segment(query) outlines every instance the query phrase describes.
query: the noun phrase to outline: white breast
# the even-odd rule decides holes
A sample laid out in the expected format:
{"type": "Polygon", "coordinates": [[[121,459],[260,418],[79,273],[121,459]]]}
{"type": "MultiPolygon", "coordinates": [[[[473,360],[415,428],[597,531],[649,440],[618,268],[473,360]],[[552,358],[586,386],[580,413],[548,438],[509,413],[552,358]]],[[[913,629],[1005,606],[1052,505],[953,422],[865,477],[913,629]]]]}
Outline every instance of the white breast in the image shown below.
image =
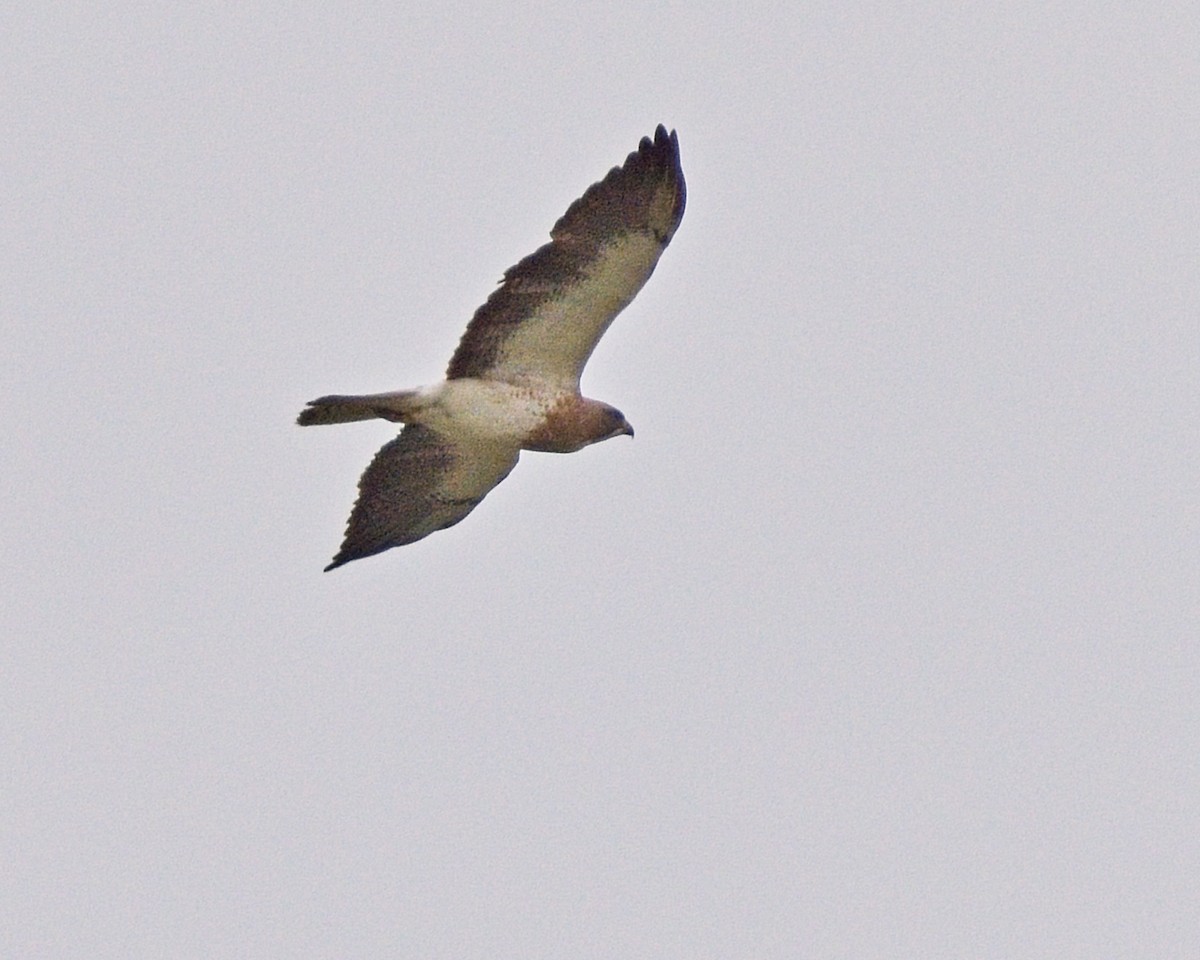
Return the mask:
{"type": "Polygon", "coordinates": [[[447,381],[421,391],[430,402],[421,411],[421,423],[452,435],[470,434],[484,438],[519,442],[542,424],[547,412],[560,397],[559,392],[528,386],[519,386],[492,380],[462,378],[447,381]]]}

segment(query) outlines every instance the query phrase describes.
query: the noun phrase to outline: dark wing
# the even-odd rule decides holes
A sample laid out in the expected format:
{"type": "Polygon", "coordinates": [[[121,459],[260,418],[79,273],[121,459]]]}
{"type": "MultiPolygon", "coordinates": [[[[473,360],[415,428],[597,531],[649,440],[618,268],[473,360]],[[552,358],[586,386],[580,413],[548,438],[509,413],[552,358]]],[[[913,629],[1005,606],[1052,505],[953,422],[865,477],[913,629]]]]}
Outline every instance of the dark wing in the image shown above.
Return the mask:
{"type": "Polygon", "coordinates": [[[414,541],[461,521],[514,467],[519,455],[519,447],[460,440],[418,425],[409,425],[395,439],[380,449],[360,479],[358,499],[351,513],[343,546],[325,570],[414,541]]]}
{"type": "Polygon", "coordinates": [[[685,207],[685,183],[680,164],[677,135],[659,125],[653,141],[643,137],[638,150],[575,201],[551,231],[552,241],[508,270],[501,284],[473,317],[448,368],[447,379],[475,377],[510,381],[534,379],[576,391],[583,367],[607,327],[644,285],[680,222],[685,207]]]}

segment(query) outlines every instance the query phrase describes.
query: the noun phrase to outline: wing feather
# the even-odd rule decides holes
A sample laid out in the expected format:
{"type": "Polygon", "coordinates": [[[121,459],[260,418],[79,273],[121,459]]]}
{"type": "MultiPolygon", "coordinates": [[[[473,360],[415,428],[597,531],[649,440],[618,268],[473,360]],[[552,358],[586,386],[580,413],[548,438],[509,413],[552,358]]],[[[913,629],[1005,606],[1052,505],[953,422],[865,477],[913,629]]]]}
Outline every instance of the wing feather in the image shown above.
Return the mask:
{"type": "Polygon", "coordinates": [[[643,286],[682,219],[687,191],[680,164],[677,135],[660,125],[653,140],[643,137],[638,149],[573,203],[551,231],[552,240],[508,270],[499,286],[473,317],[448,368],[447,379],[475,377],[511,381],[535,379],[576,391],[584,365],[608,326],[643,286]]]}
{"type": "Polygon", "coordinates": [[[393,440],[380,449],[363,474],[359,484],[359,496],[349,518],[345,539],[340,550],[325,570],[417,540],[461,521],[516,465],[520,448],[501,443],[469,442],[417,425],[409,425],[393,440]]]}

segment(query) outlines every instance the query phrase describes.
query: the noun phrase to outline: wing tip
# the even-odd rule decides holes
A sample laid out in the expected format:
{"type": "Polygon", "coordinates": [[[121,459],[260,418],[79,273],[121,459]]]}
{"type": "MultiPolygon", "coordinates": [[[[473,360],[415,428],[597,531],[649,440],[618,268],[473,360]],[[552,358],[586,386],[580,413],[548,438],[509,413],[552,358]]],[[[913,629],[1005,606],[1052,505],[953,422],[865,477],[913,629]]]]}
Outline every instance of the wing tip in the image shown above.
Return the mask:
{"type": "Polygon", "coordinates": [[[659,123],[656,127],[652,138],[648,136],[643,136],[636,151],[630,154],[626,161],[627,164],[640,156],[649,159],[664,162],[676,172],[680,172],[681,167],[678,134],[675,129],[668,130],[664,124],[659,123]]]}
{"type": "Polygon", "coordinates": [[[395,546],[402,545],[408,541],[401,541],[395,544],[387,542],[376,545],[363,546],[359,545],[351,545],[348,539],[334,556],[329,564],[323,568],[323,572],[329,572],[348,563],[381,553],[395,546]]]}
{"type": "Polygon", "coordinates": [[[329,564],[323,568],[323,572],[329,572],[350,562],[371,555],[370,551],[366,552],[352,548],[347,537],[331,560],[329,564]]]}
{"type": "Polygon", "coordinates": [[[648,137],[643,138],[643,144],[647,146],[659,149],[670,149],[677,154],[679,148],[677,131],[674,129],[668,130],[663,123],[659,123],[656,128],[654,135],[653,141],[648,137]]]}
{"type": "Polygon", "coordinates": [[[686,204],[687,189],[680,156],[678,136],[676,129],[667,130],[665,124],[659,123],[656,128],[653,141],[648,137],[643,137],[637,152],[631,155],[627,161],[642,160],[650,164],[652,169],[670,185],[673,191],[664,227],[659,234],[659,239],[663,246],[670,242],[682,219],[686,204]]]}

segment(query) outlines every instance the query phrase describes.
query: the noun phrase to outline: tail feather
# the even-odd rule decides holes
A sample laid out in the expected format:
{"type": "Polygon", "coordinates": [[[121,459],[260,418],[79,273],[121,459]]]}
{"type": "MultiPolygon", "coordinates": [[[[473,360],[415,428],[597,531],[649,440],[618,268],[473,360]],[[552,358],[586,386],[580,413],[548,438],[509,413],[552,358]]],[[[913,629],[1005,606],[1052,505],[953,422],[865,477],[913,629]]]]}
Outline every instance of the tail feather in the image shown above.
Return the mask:
{"type": "Polygon", "coordinates": [[[406,422],[415,409],[418,391],[398,391],[398,392],[369,395],[329,395],[309,402],[296,419],[301,426],[338,424],[380,418],[394,422],[406,422]]]}

